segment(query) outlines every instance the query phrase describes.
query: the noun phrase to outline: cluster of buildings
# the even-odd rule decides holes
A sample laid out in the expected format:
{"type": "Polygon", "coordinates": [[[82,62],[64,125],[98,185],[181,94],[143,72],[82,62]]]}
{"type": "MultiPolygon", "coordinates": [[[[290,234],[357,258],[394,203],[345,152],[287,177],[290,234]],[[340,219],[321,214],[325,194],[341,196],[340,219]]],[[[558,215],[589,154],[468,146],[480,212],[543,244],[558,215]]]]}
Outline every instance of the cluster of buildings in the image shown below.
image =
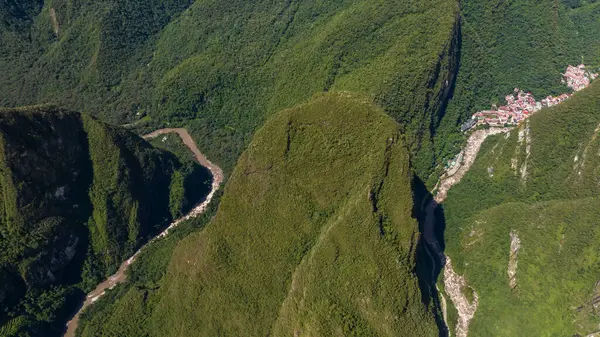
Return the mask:
{"type": "Polygon", "coordinates": [[[595,79],[599,75],[587,71],[585,65],[582,64],[576,67],[569,65],[566,71],[563,75],[563,79],[562,82],[566,84],[570,88],[571,88],[575,91],[579,91],[583,89],[589,85],[591,81],[595,79]]]}
{"type": "MultiPolygon", "coordinates": [[[[573,95],[565,93],[555,97],[549,96],[537,102],[531,93],[526,93],[516,87],[513,93],[506,96],[506,105],[498,107],[493,106],[491,110],[480,111],[474,114],[471,119],[462,125],[461,130],[466,131],[478,125],[487,125],[495,127],[500,127],[512,125],[516,125],[520,122],[543,108],[553,106],[562,103],[573,95]]],[[[586,70],[586,66],[582,64],[576,67],[569,65],[566,71],[563,75],[563,81],[567,86],[575,91],[579,91],[588,86],[592,80],[598,77],[598,74],[594,74],[586,70]]]]}

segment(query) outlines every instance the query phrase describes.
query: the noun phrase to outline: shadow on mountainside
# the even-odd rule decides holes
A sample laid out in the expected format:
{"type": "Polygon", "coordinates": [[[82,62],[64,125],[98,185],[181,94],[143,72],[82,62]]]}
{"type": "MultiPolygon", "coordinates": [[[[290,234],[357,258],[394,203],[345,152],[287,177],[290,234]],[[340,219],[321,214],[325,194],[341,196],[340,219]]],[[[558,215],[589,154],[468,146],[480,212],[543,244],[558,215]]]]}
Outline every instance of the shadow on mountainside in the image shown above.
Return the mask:
{"type": "Polygon", "coordinates": [[[436,285],[438,278],[445,263],[445,257],[444,253],[445,246],[444,241],[445,219],[443,209],[433,199],[433,195],[430,193],[421,179],[415,175],[412,183],[414,204],[413,211],[413,217],[416,218],[419,224],[420,239],[418,244],[416,260],[416,273],[421,291],[423,304],[431,310],[435,317],[436,323],[438,327],[440,337],[445,337],[449,336],[448,329],[443,318],[442,306],[436,285]],[[434,207],[434,219],[427,219],[427,207],[434,207]],[[432,228],[427,229],[426,221],[434,221],[432,228]],[[426,230],[433,230],[434,232],[429,234],[430,238],[426,238],[426,230]]]}

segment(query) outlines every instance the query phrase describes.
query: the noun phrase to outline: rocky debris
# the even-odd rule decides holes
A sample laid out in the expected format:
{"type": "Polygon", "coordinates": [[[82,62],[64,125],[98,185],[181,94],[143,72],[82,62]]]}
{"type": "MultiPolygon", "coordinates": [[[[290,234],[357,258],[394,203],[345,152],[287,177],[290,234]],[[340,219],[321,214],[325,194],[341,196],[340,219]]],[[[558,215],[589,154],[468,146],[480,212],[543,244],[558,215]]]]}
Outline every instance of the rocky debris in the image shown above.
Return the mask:
{"type": "MultiPolygon", "coordinates": [[[[446,297],[440,291],[437,285],[436,284],[436,288],[438,293],[440,297],[441,303],[441,307],[443,316],[443,320],[444,322],[448,322],[447,311],[447,306],[446,297]]],[[[445,324],[446,331],[448,332],[448,337],[451,337],[451,332],[447,325],[445,324]]]]}
{"type": "MultiPolygon", "coordinates": [[[[471,303],[466,297],[463,291],[468,286],[464,278],[453,271],[452,265],[449,257],[445,256],[435,235],[435,210],[437,206],[445,200],[449,189],[460,181],[468,171],[474,162],[482,144],[488,136],[510,132],[511,128],[493,128],[489,129],[476,131],[471,134],[467,142],[465,149],[461,152],[462,165],[451,175],[445,174],[436,186],[437,192],[434,198],[424,207],[425,215],[425,221],[423,235],[428,247],[428,252],[437,255],[438,259],[445,265],[444,270],[444,279],[445,291],[456,308],[459,316],[456,331],[456,337],[466,337],[468,332],[468,327],[477,309],[479,299],[477,294],[473,289],[473,302],[471,303]]],[[[472,245],[482,234],[472,231],[472,245]]],[[[526,140],[525,133],[522,140],[526,140]]],[[[444,319],[447,322],[446,316],[444,319]]]]}
{"type": "MultiPolygon", "coordinates": [[[[579,158],[580,150],[578,150],[574,158],[574,164],[573,168],[574,172],[576,172],[578,176],[581,176],[588,154],[597,137],[600,132],[600,124],[598,124],[594,131],[590,140],[584,150],[581,156],[581,158],[579,158]]],[[[600,156],[600,151],[599,154],[600,156]]]]}
{"type": "MultiPolygon", "coordinates": [[[[480,229],[476,229],[472,227],[471,231],[468,236],[468,240],[466,243],[466,247],[469,247],[473,245],[477,242],[483,237],[483,233],[480,229]]],[[[487,222],[483,221],[476,220],[475,222],[478,227],[482,226],[481,225],[486,223],[487,222]]]]}
{"type": "Polygon", "coordinates": [[[511,168],[515,174],[520,173],[522,183],[526,182],[528,175],[528,160],[530,156],[531,152],[531,148],[532,140],[530,126],[528,119],[524,124],[520,125],[518,131],[518,135],[517,146],[516,144],[514,155],[511,159],[511,168]],[[521,152],[521,148],[525,145],[525,158],[519,168],[519,156],[521,152]]]}
{"type": "Polygon", "coordinates": [[[515,175],[518,167],[518,159],[516,157],[512,157],[514,158],[511,158],[511,170],[512,168],[515,172],[515,175]]]}
{"type": "Polygon", "coordinates": [[[454,272],[450,258],[446,256],[446,263],[444,269],[444,281],[445,291],[450,298],[458,312],[458,319],[456,327],[456,337],[466,337],[468,333],[468,327],[477,309],[479,297],[477,293],[473,290],[473,301],[471,302],[467,299],[463,291],[468,286],[464,277],[459,275],[454,272]]]}
{"type": "Polygon", "coordinates": [[[49,12],[51,20],[53,31],[56,37],[58,37],[60,32],[60,26],[57,17],[56,12],[54,8],[50,8],[49,12]]]}
{"type": "Polygon", "coordinates": [[[510,128],[491,128],[491,129],[475,131],[469,138],[464,151],[463,150],[462,164],[458,170],[453,175],[443,179],[439,186],[435,199],[437,203],[441,203],[447,197],[447,193],[450,188],[461,180],[468,171],[474,162],[477,155],[483,143],[488,136],[508,132],[510,128]]]}
{"type": "Polygon", "coordinates": [[[521,166],[520,170],[522,183],[525,184],[527,179],[528,174],[527,170],[528,164],[528,160],[530,156],[531,152],[531,144],[532,142],[530,126],[529,120],[527,120],[523,128],[524,134],[525,150],[525,154],[526,156],[524,162],[521,166]]]}
{"type": "Polygon", "coordinates": [[[512,230],[509,235],[510,235],[510,251],[508,267],[507,273],[508,273],[510,287],[514,290],[517,286],[517,282],[516,278],[518,259],[518,253],[521,246],[521,241],[516,231],[512,230]]]}
{"type": "Polygon", "coordinates": [[[54,193],[54,197],[60,200],[65,200],[65,194],[67,186],[62,186],[58,188],[57,188],[54,193]]]}
{"type": "MultiPolygon", "coordinates": [[[[474,131],[467,141],[467,145],[462,153],[462,165],[450,176],[446,175],[437,186],[437,192],[434,198],[425,208],[425,213],[424,238],[429,248],[437,255],[439,260],[445,265],[444,272],[444,277],[445,291],[449,296],[455,307],[457,308],[459,317],[456,332],[457,337],[466,337],[468,332],[468,326],[474,315],[478,304],[478,295],[473,291],[474,300],[471,304],[463,293],[463,289],[467,286],[464,277],[457,275],[453,270],[450,258],[444,255],[440,245],[435,235],[435,208],[446,199],[447,195],[449,189],[461,180],[473,164],[482,144],[488,136],[509,132],[511,128],[493,128],[491,129],[474,131]]],[[[446,316],[444,319],[447,322],[446,316]]]]}
{"type": "Polygon", "coordinates": [[[593,294],[591,302],[595,310],[600,308],[600,281],[598,281],[595,285],[594,294],[593,294]]]}

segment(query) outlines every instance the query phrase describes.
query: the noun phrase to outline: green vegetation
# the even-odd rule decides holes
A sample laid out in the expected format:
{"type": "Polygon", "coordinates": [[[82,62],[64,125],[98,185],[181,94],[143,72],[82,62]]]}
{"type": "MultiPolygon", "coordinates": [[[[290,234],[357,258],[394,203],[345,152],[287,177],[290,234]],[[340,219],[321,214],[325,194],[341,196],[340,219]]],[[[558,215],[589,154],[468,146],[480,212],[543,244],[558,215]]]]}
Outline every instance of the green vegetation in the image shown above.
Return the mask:
{"type": "Polygon", "coordinates": [[[108,319],[131,335],[167,336],[226,335],[246,336],[267,335],[330,335],[341,332],[346,335],[396,335],[429,336],[438,334],[431,309],[424,305],[415,273],[417,222],[412,217],[411,172],[404,140],[397,124],[366,98],[334,93],[315,97],[311,102],[276,114],[257,133],[249,147],[242,156],[227,185],[216,218],[202,231],[191,235],[180,242],[174,252],[166,274],[144,302],[143,287],[123,288],[115,298],[117,304],[106,309],[92,307],[79,331],[82,336],[109,334],[111,327],[103,322],[108,319]],[[118,318],[118,313],[126,310],[132,321],[144,323],[131,325],[126,317],[118,318]]]}
{"type": "Polygon", "coordinates": [[[597,71],[600,67],[600,39],[596,33],[600,28],[600,2],[594,1],[580,1],[578,7],[570,12],[570,16],[577,29],[581,45],[582,55],[582,61],[591,66],[597,71]]]}
{"type": "MultiPolygon", "coordinates": [[[[118,124],[126,123],[139,134],[163,126],[186,126],[208,157],[233,176],[214,223],[174,248],[176,240],[193,229],[186,230],[146,252],[128,284],[118,287],[83,317],[81,335],[336,335],[428,335],[434,333],[433,305],[416,285],[416,225],[411,216],[411,171],[430,189],[436,182],[442,161],[454,155],[465,140],[457,125],[476,111],[501,102],[517,86],[539,97],[566,91],[559,77],[567,64],[583,63],[600,68],[600,3],[592,0],[407,0],[304,1],[190,0],[0,0],[0,107],[52,103],[118,124]]],[[[0,111],[0,336],[58,334],[69,306],[172,219],[181,216],[208,191],[207,177],[175,135],[153,143],[176,154],[178,158],[153,148],[124,130],[104,124],[91,117],[57,109],[34,109],[0,111]]],[[[574,230],[564,237],[577,242],[593,221],[587,214],[573,215],[573,199],[593,205],[599,190],[600,161],[593,129],[599,124],[597,84],[559,108],[544,111],[508,137],[498,136],[485,143],[480,158],[464,181],[452,190],[447,204],[447,251],[483,298],[472,328],[475,335],[512,334],[497,324],[509,313],[520,313],[514,328],[531,335],[585,332],[595,321],[593,310],[584,304],[576,314],[561,306],[541,317],[550,303],[576,304],[584,300],[595,255],[587,251],[550,253],[524,251],[521,266],[550,269],[547,280],[554,280],[558,266],[564,269],[573,292],[555,295],[552,281],[540,292],[532,281],[546,275],[532,269],[514,294],[499,294],[507,281],[504,273],[487,274],[488,263],[505,269],[506,260],[482,260],[488,254],[506,259],[506,230],[519,229],[525,243],[535,240],[528,216],[547,208],[555,215],[540,226],[564,223],[574,230]],[[466,249],[471,222],[496,240],[466,249]],[[550,264],[562,255],[588,262],[570,265],[550,264]],[[527,317],[545,322],[527,330],[527,317]],[[531,303],[529,293],[545,298],[531,303]],[[533,138],[529,155],[527,137],[533,138]]],[[[596,236],[590,234],[581,244],[591,245],[596,236]]]]}
{"type": "MultiPolygon", "coordinates": [[[[43,102],[51,102],[70,108],[88,111],[107,120],[118,122],[149,116],[144,125],[186,125],[209,158],[216,160],[229,173],[254,132],[270,114],[309,100],[316,93],[327,91],[351,91],[369,95],[403,126],[412,153],[414,166],[421,176],[427,177],[433,167],[442,144],[434,144],[433,137],[440,124],[456,70],[458,47],[458,4],[453,0],[373,1],[369,0],[328,2],[291,0],[275,3],[263,0],[245,1],[237,0],[217,1],[155,0],[142,3],[132,0],[113,0],[73,2],[65,0],[45,1],[43,8],[31,12],[23,24],[11,29],[5,29],[0,37],[0,71],[5,75],[0,80],[0,105],[10,106],[43,102]],[[61,28],[58,34],[53,32],[53,12],[61,28]]],[[[456,130],[457,117],[442,130],[448,135],[456,130]]]]}
{"type": "Polygon", "coordinates": [[[339,330],[349,335],[401,335],[410,331],[412,335],[432,335],[435,330],[432,314],[423,306],[414,270],[417,223],[411,216],[412,202],[408,157],[396,123],[368,103],[368,99],[350,97],[345,94],[330,94],[317,97],[309,103],[277,114],[259,131],[240,160],[227,186],[215,220],[202,232],[186,238],[176,249],[161,289],[161,300],[152,314],[150,335],[163,336],[213,335],[218,334],[245,336],[267,335],[330,335],[339,330]]]}
{"type": "Polygon", "coordinates": [[[538,100],[550,94],[564,93],[569,89],[560,82],[561,74],[569,64],[575,65],[583,62],[594,67],[600,66],[600,37],[597,33],[600,27],[599,4],[592,1],[571,1],[545,0],[539,1],[525,0],[509,1],[495,0],[491,1],[471,0],[463,0],[461,4],[462,19],[460,65],[453,97],[448,107],[447,115],[465,119],[477,111],[488,108],[493,104],[504,105],[504,97],[516,87],[532,92],[538,100]],[[575,10],[568,7],[580,7],[575,10]]]}
{"type": "Polygon", "coordinates": [[[204,227],[216,213],[216,206],[219,200],[215,200],[204,214],[199,217],[184,222],[175,229],[166,237],[145,248],[138,256],[135,263],[129,268],[127,281],[111,290],[86,311],[80,318],[77,334],[83,337],[112,335],[125,336],[149,336],[151,332],[148,322],[149,318],[160,298],[161,294],[159,290],[174,249],[180,240],[204,227]]]}
{"type": "Polygon", "coordinates": [[[541,111],[508,136],[500,135],[487,140],[473,166],[461,183],[451,189],[444,207],[446,219],[446,252],[452,258],[456,270],[466,276],[468,282],[479,295],[480,305],[470,328],[470,336],[499,336],[586,335],[594,331],[600,322],[600,314],[590,303],[596,294],[595,285],[600,279],[597,273],[600,267],[598,213],[600,189],[598,178],[600,171],[600,139],[598,135],[600,128],[600,83],[593,83],[590,87],[559,106],[541,111]],[[520,236],[521,248],[518,254],[517,287],[511,291],[507,272],[510,249],[509,233],[514,230],[520,236]],[[488,175],[487,167],[494,167],[494,176],[488,175]],[[530,138],[530,154],[527,156],[527,138],[530,138]]]}
{"type": "Polygon", "coordinates": [[[7,335],[32,336],[55,336],[61,333],[66,320],[84,291],[89,291],[102,279],[115,271],[118,265],[172,220],[172,213],[181,214],[208,192],[210,181],[207,169],[182,162],[172,154],[154,148],[144,141],[127,131],[104,124],[86,115],[50,107],[32,107],[16,109],[0,110],[0,263],[0,325],[7,335]]]}

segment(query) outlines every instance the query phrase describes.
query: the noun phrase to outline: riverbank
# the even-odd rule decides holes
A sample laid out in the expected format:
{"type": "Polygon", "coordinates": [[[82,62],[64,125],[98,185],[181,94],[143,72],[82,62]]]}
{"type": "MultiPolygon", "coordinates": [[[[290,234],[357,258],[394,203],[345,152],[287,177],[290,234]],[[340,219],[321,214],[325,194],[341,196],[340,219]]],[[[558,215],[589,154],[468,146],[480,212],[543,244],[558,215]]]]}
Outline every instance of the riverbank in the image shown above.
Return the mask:
{"type": "MultiPolygon", "coordinates": [[[[483,130],[477,130],[470,135],[463,153],[463,160],[462,165],[458,169],[442,175],[441,179],[437,186],[437,190],[433,192],[436,194],[424,208],[425,216],[423,235],[431,256],[436,256],[438,261],[444,266],[443,282],[445,291],[454,305],[458,312],[458,320],[456,328],[456,337],[466,337],[468,332],[468,327],[477,309],[478,303],[478,296],[473,289],[474,301],[469,301],[463,292],[463,288],[468,287],[464,278],[454,272],[450,259],[444,253],[441,245],[436,236],[435,219],[435,211],[438,206],[444,202],[448,195],[449,189],[461,181],[473,164],[479,152],[484,141],[490,136],[510,132],[512,128],[492,128],[483,130]]],[[[443,314],[447,327],[447,309],[443,307],[443,314]]]]}
{"type": "Polygon", "coordinates": [[[78,312],[74,316],[67,324],[67,330],[63,337],[75,337],[75,333],[78,326],[79,317],[82,312],[105,294],[106,290],[110,290],[120,283],[126,280],[126,272],[139,254],[143,249],[157,240],[168,235],[169,231],[176,227],[183,222],[202,214],[207,208],[224,179],[223,171],[218,166],[211,162],[201,153],[191,135],[184,128],[167,128],[158,130],[143,136],[144,139],[148,140],[164,134],[173,133],[177,134],[194,155],[199,164],[209,169],[213,177],[211,190],[204,201],[196,206],[184,216],[172,222],[166,229],[140,248],[132,257],[122,263],[117,272],[101,283],[91,292],[87,295],[85,300],[78,312]]]}

